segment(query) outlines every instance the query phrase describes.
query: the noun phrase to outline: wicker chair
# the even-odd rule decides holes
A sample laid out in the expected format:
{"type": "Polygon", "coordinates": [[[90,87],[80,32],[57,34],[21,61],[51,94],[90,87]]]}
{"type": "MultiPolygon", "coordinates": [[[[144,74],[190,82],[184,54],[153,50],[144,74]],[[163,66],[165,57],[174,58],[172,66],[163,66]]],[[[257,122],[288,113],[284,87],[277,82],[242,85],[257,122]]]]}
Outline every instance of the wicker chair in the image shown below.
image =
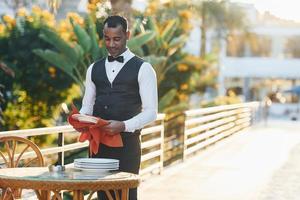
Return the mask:
{"type": "MultiPolygon", "coordinates": [[[[21,167],[39,167],[44,166],[44,160],[40,150],[38,146],[29,140],[21,137],[13,136],[9,136],[5,137],[0,137],[0,159],[2,158],[3,162],[2,167],[12,168],[21,167]]],[[[16,199],[20,198],[22,193],[21,189],[15,190],[17,189],[2,188],[2,199],[5,200],[16,199]]]]}

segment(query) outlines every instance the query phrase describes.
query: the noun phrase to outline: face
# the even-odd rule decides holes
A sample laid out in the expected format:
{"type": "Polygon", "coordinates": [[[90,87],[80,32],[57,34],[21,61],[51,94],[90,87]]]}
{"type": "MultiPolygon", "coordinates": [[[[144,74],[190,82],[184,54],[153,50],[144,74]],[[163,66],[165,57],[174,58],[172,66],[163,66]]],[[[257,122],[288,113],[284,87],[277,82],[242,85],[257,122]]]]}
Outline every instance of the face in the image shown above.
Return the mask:
{"type": "Polygon", "coordinates": [[[128,32],[125,33],[122,29],[122,26],[120,25],[114,28],[108,27],[107,28],[107,23],[104,27],[103,31],[105,43],[106,47],[108,51],[111,56],[116,57],[125,52],[126,48],[127,39],[129,38],[130,33],[128,32]]]}

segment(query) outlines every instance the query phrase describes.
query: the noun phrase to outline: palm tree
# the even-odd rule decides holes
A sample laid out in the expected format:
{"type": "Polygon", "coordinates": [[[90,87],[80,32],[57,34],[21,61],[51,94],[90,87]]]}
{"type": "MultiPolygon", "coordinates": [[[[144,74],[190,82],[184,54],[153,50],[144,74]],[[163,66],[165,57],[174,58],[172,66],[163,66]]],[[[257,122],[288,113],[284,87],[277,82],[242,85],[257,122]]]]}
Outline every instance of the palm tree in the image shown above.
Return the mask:
{"type": "Polygon", "coordinates": [[[197,1],[194,5],[197,12],[201,20],[200,28],[201,32],[200,57],[204,58],[206,54],[206,44],[207,36],[206,34],[208,29],[215,29],[217,32],[219,37],[224,37],[224,33],[226,34],[236,29],[240,29],[245,28],[245,16],[241,9],[237,5],[230,3],[225,0],[220,1],[212,0],[214,1],[208,0],[201,1],[197,1]]]}
{"type": "Polygon", "coordinates": [[[121,13],[123,14],[130,13],[131,10],[132,0],[110,0],[112,8],[113,13],[121,13]]]}
{"type": "Polygon", "coordinates": [[[127,18],[130,28],[132,25],[132,0],[110,0],[112,11],[113,14],[118,14],[123,16],[127,18]]]}
{"type": "MultiPolygon", "coordinates": [[[[103,44],[102,38],[98,37],[95,24],[89,16],[86,20],[86,28],[84,28],[72,21],[71,22],[77,40],[72,42],[67,42],[62,39],[58,33],[53,30],[48,28],[44,28],[41,33],[40,37],[55,48],[51,49],[37,49],[33,50],[33,52],[51,64],[65,72],[65,74],[74,80],[80,87],[82,92],[84,91],[84,87],[85,73],[89,65],[94,61],[100,58],[105,56],[107,53],[103,45],[99,46],[100,43],[103,44]]],[[[139,54],[142,50],[141,46],[148,42],[154,38],[156,33],[153,31],[145,31],[137,35],[134,35],[128,42],[128,47],[135,53],[139,54]]],[[[140,27],[137,24],[136,27],[140,27]]]]}

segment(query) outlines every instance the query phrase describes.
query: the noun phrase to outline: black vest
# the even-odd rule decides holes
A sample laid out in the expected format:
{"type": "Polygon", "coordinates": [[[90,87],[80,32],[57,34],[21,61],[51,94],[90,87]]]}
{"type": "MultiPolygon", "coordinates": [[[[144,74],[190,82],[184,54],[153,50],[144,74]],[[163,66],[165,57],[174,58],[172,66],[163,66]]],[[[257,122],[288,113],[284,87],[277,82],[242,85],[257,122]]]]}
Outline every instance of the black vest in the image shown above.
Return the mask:
{"type": "Polygon", "coordinates": [[[96,62],[93,66],[91,78],[96,87],[96,96],[95,103],[93,109],[93,115],[108,120],[113,120],[124,121],[129,119],[141,112],[142,106],[141,100],[139,92],[138,76],[139,70],[144,61],[140,58],[135,56],[127,62],[119,72],[111,84],[108,79],[106,74],[105,65],[105,58],[102,59],[96,62]]]}

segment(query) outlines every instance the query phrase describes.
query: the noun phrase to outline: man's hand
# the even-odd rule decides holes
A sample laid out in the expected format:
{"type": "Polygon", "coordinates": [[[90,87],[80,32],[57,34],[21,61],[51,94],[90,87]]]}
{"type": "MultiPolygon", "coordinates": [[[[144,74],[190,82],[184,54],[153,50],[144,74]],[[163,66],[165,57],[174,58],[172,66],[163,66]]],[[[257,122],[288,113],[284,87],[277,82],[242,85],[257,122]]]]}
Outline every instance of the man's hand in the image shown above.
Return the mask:
{"type": "Polygon", "coordinates": [[[109,124],[102,127],[101,126],[101,130],[107,133],[112,135],[117,134],[121,132],[125,131],[125,126],[124,122],[121,121],[109,120],[109,124]]]}

